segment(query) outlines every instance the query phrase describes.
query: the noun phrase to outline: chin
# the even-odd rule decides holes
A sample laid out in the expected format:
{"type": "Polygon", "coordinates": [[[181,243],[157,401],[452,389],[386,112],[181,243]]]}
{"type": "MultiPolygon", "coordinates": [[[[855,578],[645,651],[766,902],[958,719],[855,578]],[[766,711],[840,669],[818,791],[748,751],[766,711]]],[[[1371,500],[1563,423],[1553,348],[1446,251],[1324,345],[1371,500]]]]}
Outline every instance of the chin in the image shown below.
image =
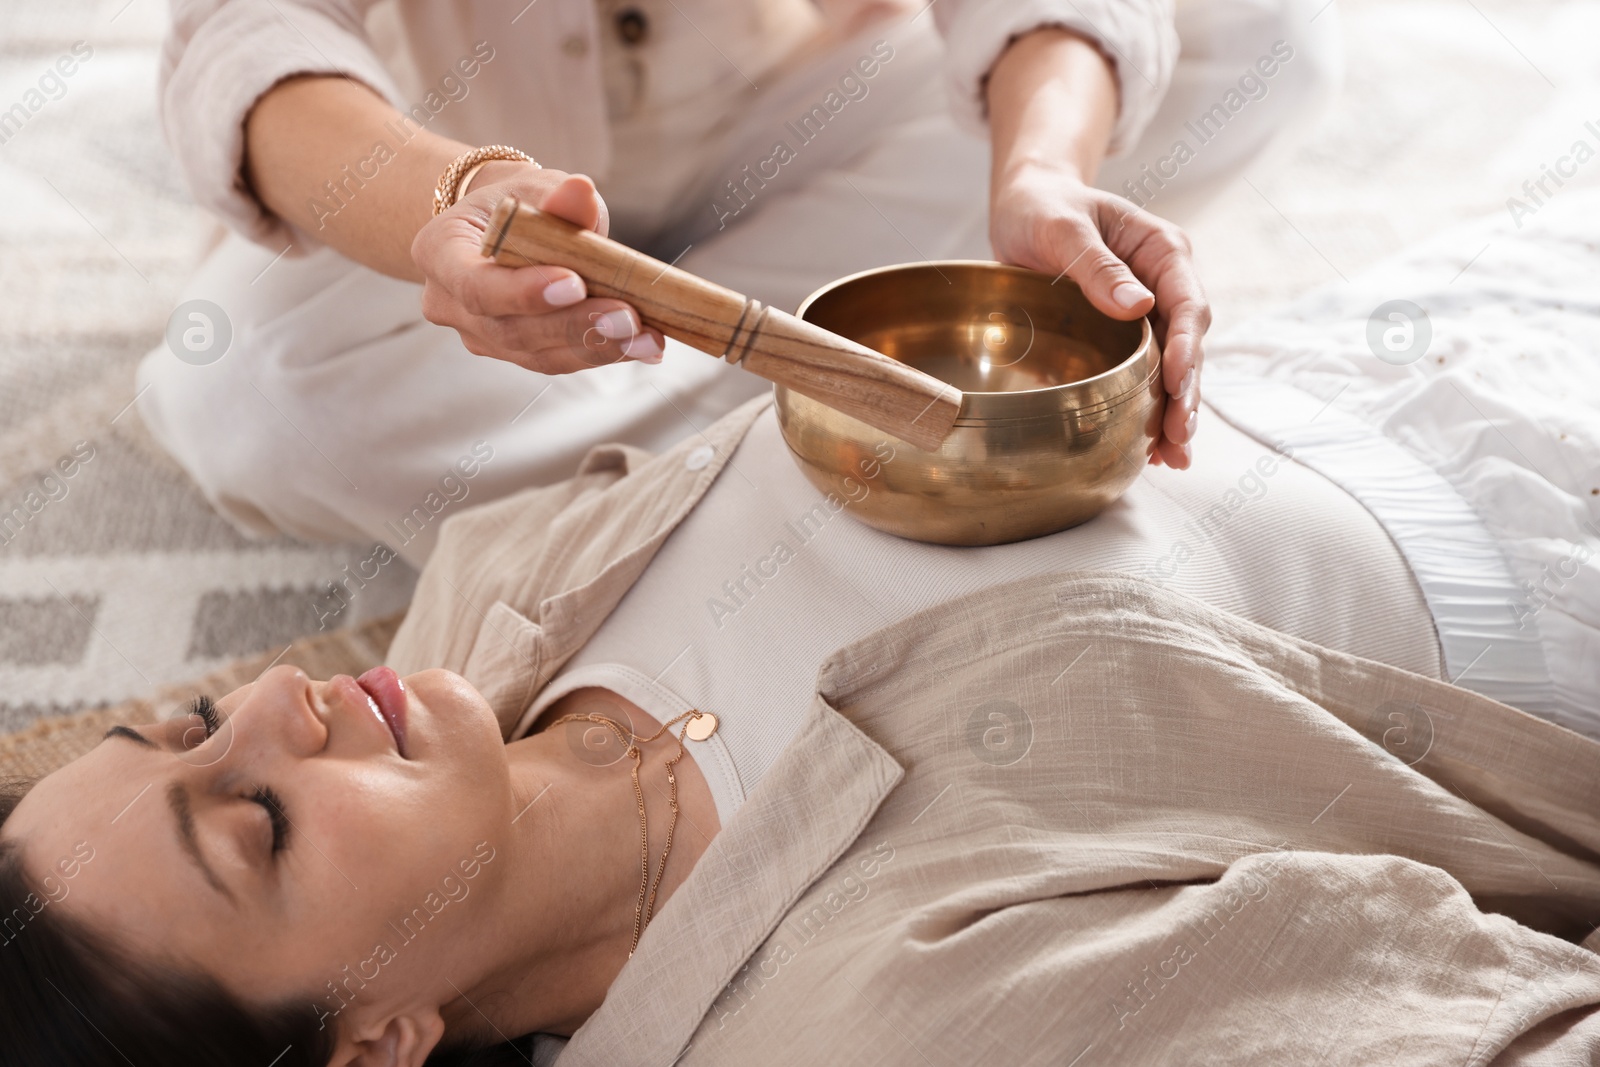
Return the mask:
{"type": "Polygon", "coordinates": [[[499,723],[486,699],[462,676],[444,669],[433,669],[404,676],[401,681],[413,698],[408,704],[408,735],[415,758],[457,763],[505,765],[505,747],[499,723]]]}

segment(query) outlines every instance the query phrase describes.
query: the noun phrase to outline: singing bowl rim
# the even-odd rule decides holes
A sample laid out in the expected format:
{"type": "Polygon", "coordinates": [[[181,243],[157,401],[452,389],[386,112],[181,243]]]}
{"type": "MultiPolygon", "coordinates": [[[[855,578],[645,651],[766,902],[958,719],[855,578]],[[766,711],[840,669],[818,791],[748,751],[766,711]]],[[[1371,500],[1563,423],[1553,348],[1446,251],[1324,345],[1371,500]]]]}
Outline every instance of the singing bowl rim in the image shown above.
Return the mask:
{"type": "MultiPolygon", "coordinates": [[[[1108,384],[1117,374],[1125,375],[1148,358],[1156,340],[1148,315],[1138,317],[1139,338],[1131,353],[1118,363],[1090,377],[1033,389],[1000,391],[964,392],[955,426],[977,425],[1017,419],[1048,418],[1060,413],[1090,414],[1120,404],[1132,395],[1147,388],[1152,378],[1161,373],[1164,357],[1153,360],[1150,368],[1129,382],[1127,386],[1087,404],[1070,402],[1073,395],[1094,391],[1095,385],[1108,384]]],[[[795,316],[805,321],[807,311],[818,301],[841,287],[872,277],[925,268],[981,268],[986,271],[1048,278],[1044,273],[1016,265],[980,259],[941,259],[891,264],[858,271],[826,283],[808,295],[797,308],[795,316]]],[[[1094,312],[1112,321],[1132,326],[1135,320],[1117,320],[1094,307],[1094,312]]],[[[1076,289],[1082,288],[1070,279],[1064,279],[1076,289]]],[[[916,369],[915,365],[896,360],[916,369]]]]}

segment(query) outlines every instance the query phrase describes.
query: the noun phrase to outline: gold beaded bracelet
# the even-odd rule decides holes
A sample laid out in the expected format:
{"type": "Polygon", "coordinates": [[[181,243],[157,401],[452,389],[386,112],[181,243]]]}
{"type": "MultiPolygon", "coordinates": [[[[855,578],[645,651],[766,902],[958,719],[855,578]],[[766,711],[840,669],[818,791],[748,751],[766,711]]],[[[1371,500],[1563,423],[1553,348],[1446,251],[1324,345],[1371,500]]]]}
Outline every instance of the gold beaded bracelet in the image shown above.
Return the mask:
{"type": "Polygon", "coordinates": [[[468,184],[480,168],[491,161],[504,160],[532,163],[537,169],[541,166],[524,152],[506,145],[490,145],[477,148],[463,154],[454,160],[442,174],[434,192],[433,213],[436,216],[455,204],[465,192],[468,184]]]}

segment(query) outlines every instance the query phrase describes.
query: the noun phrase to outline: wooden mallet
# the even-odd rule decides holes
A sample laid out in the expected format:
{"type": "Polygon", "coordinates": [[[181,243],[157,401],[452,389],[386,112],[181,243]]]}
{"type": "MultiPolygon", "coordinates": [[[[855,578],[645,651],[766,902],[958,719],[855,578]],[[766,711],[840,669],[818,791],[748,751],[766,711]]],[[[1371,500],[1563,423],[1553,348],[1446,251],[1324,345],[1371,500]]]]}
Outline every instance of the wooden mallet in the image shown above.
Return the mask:
{"type": "Polygon", "coordinates": [[[827,405],[924,450],[934,452],[949,433],[960,411],[962,391],[875,351],[794,316],[645,255],[580,226],[537,210],[508,195],[498,203],[483,242],[484,254],[507,266],[557,265],[571,269],[584,279],[590,296],[623,299],[636,308],[644,323],[668,336],[827,405]]]}

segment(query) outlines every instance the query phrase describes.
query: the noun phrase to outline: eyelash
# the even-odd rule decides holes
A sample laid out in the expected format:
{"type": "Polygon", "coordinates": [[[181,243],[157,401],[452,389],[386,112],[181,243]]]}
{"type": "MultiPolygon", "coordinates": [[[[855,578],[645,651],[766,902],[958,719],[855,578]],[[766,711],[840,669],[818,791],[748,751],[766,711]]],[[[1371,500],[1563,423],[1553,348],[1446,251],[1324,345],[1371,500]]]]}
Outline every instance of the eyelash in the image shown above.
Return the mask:
{"type": "MultiPolygon", "coordinates": [[[[271,827],[272,837],[271,852],[276,854],[285,848],[290,825],[281,798],[269,786],[258,786],[248,795],[248,799],[259,805],[267,812],[271,827]]],[[[203,695],[195,698],[189,708],[189,713],[202,719],[207,739],[215,734],[220,727],[221,719],[214,702],[209,696],[203,695]]]]}
{"type": "Polygon", "coordinates": [[[191,715],[201,718],[208,738],[219,729],[221,721],[213,700],[208,696],[202,695],[195,698],[190,705],[188,710],[191,715]]]}

